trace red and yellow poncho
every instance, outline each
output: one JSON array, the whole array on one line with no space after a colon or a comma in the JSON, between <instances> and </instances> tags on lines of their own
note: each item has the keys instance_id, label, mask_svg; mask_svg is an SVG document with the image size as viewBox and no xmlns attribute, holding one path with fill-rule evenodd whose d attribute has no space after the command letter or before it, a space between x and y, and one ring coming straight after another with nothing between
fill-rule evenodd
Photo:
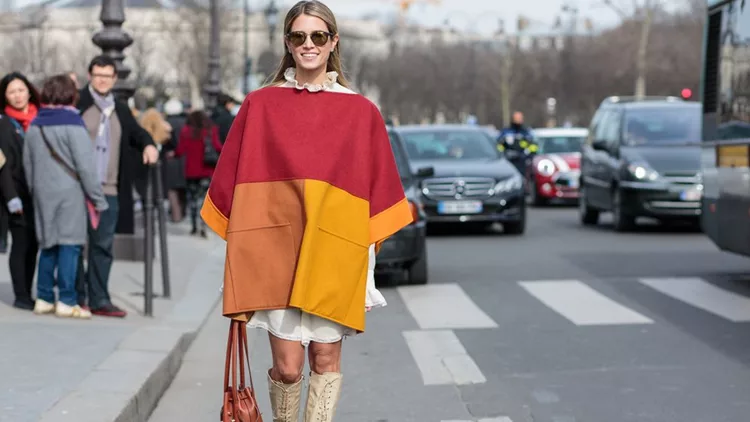
<instances>
[{"instance_id":1,"label":"red and yellow poncho","mask_svg":"<svg viewBox=\"0 0 750 422\"><path fill-rule=\"evenodd\" d=\"M361 95L268 87L253 92L245 99L226 140L200 215L214 231L227 241L223 297L223 316L247 320L253 311L294 307L359 331L364 331L367 270L370 244L378 244L413 221L405 196L382 116L374 104Z\"/></svg>"}]
</instances>

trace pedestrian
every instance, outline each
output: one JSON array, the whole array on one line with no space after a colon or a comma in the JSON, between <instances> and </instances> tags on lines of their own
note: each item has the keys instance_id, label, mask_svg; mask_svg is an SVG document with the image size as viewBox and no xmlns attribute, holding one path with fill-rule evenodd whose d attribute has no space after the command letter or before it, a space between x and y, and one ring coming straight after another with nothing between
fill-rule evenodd
<instances>
[{"instance_id":1,"label":"pedestrian","mask_svg":"<svg viewBox=\"0 0 750 422\"><path fill-rule=\"evenodd\" d=\"M185 157L185 165L184 172L186 180L188 206L192 225L191 235L200 234L203 238L207 237L204 221L199 218L199 213L206 195L214 169L215 164L206 163L206 148L212 147L217 154L221 152L222 146L219 140L219 129L204 111L197 110L190 113L180 133L177 147L172 156L177 157Z\"/></svg>"},{"instance_id":2,"label":"pedestrian","mask_svg":"<svg viewBox=\"0 0 750 422\"><path fill-rule=\"evenodd\" d=\"M3 215L12 236L12 244L9 256L9 265L15 298L13 306L20 309L33 310L32 287L38 251L34 225L34 213L32 200L23 168L23 148L25 135L40 106L39 95L36 89L22 73L14 72L7 75L0 80L0 110L3 122L0 126L0 147L6 159L6 163L0 171L0 192L3 198ZM7 239L7 233L0 233L0 238Z\"/></svg>"},{"instance_id":3,"label":"pedestrian","mask_svg":"<svg viewBox=\"0 0 750 422\"><path fill-rule=\"evenodd\" d=\"M42 107L29 128L24 145L24 169L33 198L36 235L41 248L38 266L37 295L34 312L38 314L55 313L58 317L80 318L87 319L92 317L90 311L79 306L76 289L76 282L78 262L87 234L87 200L94 205L97 213L106 210L108 206L97 173L93 147L82 119L75 107L79 95L74 81L66 73L48 78L43 87L41 97ZM58 285L59 300L55 301L53 286Z\"/></svg>"},{"instance_id":4,"label":"pedestrian","mask_svg":"<svg viewBox=\"0 0 750 422\"><path fill-rule=\"evenodd\" d=\"M223 315L235 321L248 321L250 326L268 331L273 363L266 375L274 421L298 421L306 349L311 371L304 413L305 421L332 422L342 387L341 358L343 338L364 332L367 309L386 304L371 278L375 255L382 241L413 221L411 210L405 197L383 118L374 103L350 90L343 74L336 20L330 9L319 1L300 1L290 8L284 22L284 56L270 84L247 95L228 135L202 210L202 217L212 229L228 242L223 291Z\"/></svg>"},{"instance_id":5,"label":"pedestrian","mask_svg":"<svg viewBox=\"0 0 750 422\"><path fill-rule=\"evenodd\" d=\"M173 153L176 149L178 145L179 135L184 127L187 116L185 112L183 103L176 98L172 98L164 104L164 112L166 115L166 119L172 128L170 139L162 148L161 155L164 164L163 166L164 176L163 180L169 201L171 217L173 222L178 222L182 221L186 207L186 182L184 172L184 157L176 158Z\"/></svg>"},{"instance_id":6,"label":"pedestrian","mask_svg":"<svg viewBox=\"0 0 750 422\"><path fill-rule=\"evenodd\" d=\"M80 306L86 306L86 299L93 314L114 317L126 317L126 312L113 304L109 293L108 284L113 258L114 233L134 233L134 218L133 179L141 158L143 164L154 164L158 159L158 151L148 133L137 122L127 104L115 98L112 91L117 81L116 66L112 58L102 55L93 58L88 67L89 83L81 89L79 102L77 106L94 146L94 160L96 164L98 177L108 204L108 209L100 214L98 228L89 227L88 238L87 269L82 271L83 259L79 259L79 269L77 287Z\"/></svg>"},{"instance_id":7,"label":"pedestrian","mask_svg":"<svg viewBox=\"0 0 750 422\"><path fill-rule=\"evenodd\" d=\"M218 95L217 106L213 112L212 119L219 129L219 138L222 145L225 141L229 131L234 120L237 109L239 106L239 102L226 93L222 93Z\"/></svg>"}]
</instances>

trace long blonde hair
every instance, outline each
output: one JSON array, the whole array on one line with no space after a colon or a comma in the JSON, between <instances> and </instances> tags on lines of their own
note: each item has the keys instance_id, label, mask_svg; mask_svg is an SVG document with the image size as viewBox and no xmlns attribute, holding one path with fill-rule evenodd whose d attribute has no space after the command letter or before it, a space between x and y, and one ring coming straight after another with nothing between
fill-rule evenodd
<instances>
[{"instance_id":1,"label":"long blonde hair","mask_svg":"<svg viewBox=\"0 0 750 422\"><path fill-rule=\"evenodd\" d=\"M284 25L284 34L290 33L293 22L301 15L306 15L319 18L325 22L329 31L333 34L338 34L338 29L335 17L332 11L324 4L316 0L302 0L297 3L290 9L285 18ZM350 84L346 79L343 73L343 69L340 56L340 40L330 54L327 62L326 71L336 71L338 74L337 82L344 87L350 88ZM273 78L267 85L275 85L286 82L284 74L287 68L297 66L292 55L287 48L286 42L284 42L284 55L282 58Z\"/></svg>"}]
</instances>

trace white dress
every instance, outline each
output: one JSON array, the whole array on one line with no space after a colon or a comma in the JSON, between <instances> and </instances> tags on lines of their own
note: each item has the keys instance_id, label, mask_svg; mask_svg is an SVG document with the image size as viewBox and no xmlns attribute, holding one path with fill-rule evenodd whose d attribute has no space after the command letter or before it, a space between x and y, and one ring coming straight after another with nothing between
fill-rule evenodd
<instances>
[{"instance_id":1,"label":"white dress","mask_svg":"<svg viewBox=\"0 0 750 422\"><path fill-rule=\"evenodd\" d=\"M356 336L356 331L329 320L303 312L297 308L288 308L279 310L265 310L255 311L248 323L249 327L267 330L275 336L287 340L298 341L307 346L311 341L321 343L334 343L347 336ZM285 73L286 83L280 86L288 88L305 89L311 92L326 91L355 94L354 92L337 83L337 72L327 72L327 82L317 85L306 84L301 85L295 80L295 68L288 68ZM387 306L386 300L375 286L374 271L376 258L374 244L369 247L369 256L365 306L372 309Z\"/></svg>"}]
</instances>

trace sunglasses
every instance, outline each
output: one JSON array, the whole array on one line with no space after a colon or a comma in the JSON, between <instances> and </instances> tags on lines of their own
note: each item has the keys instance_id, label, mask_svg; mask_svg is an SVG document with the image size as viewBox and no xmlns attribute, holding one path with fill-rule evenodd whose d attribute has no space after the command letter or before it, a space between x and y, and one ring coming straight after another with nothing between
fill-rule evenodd
<instances>
[{"instance_id":1,"label":"sunglasses","mask_svg":"<svg viewBox=\"0 0 750 422\"><path fill-rule=\"evenodd\" d=\"M309 36L314 45L320 47L325 45L334 35L333 33L322 31L313 31ZM294 31L286 34L285 37L293 46L298 47L302 45L306 42L308 35L305 31Z\"/></svg>"}]
</instances>

